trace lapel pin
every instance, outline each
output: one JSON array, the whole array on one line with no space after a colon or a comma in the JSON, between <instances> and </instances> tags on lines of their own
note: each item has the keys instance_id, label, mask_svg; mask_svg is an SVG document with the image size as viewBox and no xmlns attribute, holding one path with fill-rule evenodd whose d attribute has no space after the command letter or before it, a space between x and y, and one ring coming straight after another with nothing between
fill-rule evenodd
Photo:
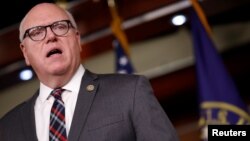
<instances>
[{"instance_id":1,"label":"lapel pin","mask_svg":"<svg viewBox=\"0 0 250 141\"><path fill-rule=\"evenodd\" d=\"M87 91L90 92L94 90L94 85L88 85L86 88Z\"/></svg>"}]
</instances>

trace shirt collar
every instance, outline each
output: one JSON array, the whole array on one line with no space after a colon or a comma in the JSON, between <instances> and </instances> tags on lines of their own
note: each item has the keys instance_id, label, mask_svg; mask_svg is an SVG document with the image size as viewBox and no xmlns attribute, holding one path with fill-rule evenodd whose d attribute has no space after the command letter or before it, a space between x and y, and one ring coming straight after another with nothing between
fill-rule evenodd
<instances>
[{"instance_id":1,"label":"shirt collar","mask_svg":"<svg viewBox=\"0 0 250 141\"><path fill-rule=\"evenodd\" d=\"M68 91L78 94L80 88L82 76L83 76L85 72L85 68L81 65L80 65L77 70L76 72L68 83L61 88L68 90L66 91ZM47 86L40 82L39 97L40 98L42 102L46 102L45 101L49 96L51 92L53 89Z\"/></svg>"}]
</instances>

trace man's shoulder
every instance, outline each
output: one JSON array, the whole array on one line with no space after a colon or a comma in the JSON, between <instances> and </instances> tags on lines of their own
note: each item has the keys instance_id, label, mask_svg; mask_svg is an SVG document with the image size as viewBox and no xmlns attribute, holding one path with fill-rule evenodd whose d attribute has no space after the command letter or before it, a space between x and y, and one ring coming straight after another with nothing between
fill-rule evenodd
<instances>
[{"instance_id":1,"label":"man's shoulder","mask_svg":"<svg viewBox=\"0 0 250 141\"><path fill-rule=\"evenodd\" d=\"M98 74L98 79L101 85L105 86L108 85L112 85L112 87L116 86L121 87L133 87L137 86L141 84L149 84L149 80L146 76L138 74L121 74L112 73L108 74Z\"/></svg>"},{"instance_id":2,"label":"man's shoulder","mask_svg":"<svg viewBox=\"0 0 250 141\"><path fill-rule=\"evenodd\" d=\"M36 98L38 94L38 90L33 96L24 101L19 104L18 104L11 109L4 115L0 119L0 124L6 124L6 125L15 123L16 122L20 122L20 118L23 113L27 114L26 113L26 111L29 111Z\"/></svg>"},{"instance_id":3,"label":"man's shoulder","mask_svg":"<svg viewBox=\"0 0 250 141\"><path fill-rule=\"evenodd\" d=\"M0 120L0 122L4 123L8 123L8 121L10 122L16 119L21 115L19 114L23 111L22 110L25 106L27 102L25 101L21 103L16 106L6 113Z\"/></svg>"},{"instance_id":4,"label":"man's shoulder","mask_svg":"<svg viewBox=\"0 0 250 141\"><path fill-rule=\"evenodd\" d=\"M128 74L110 73L96 73L89 71L87 73L88 76L92 76L96 80L98 80L100 85L104 86L108 85L119 86L123 85L123 87L126 86L134 86L140 84L144 84L148 83L149 85L149 79L145 76L141 74Z\"/></svg>"},{"instance_id":5,"label":"man's shoulder","mask_svg":"<svg viewBox=\"0 0 250 141\"><path fill-rule=\"evenodd\" d=\"M118 81L116 80L123 81L135 81L141 78L145 78L145 76L137 74L122 74L114 73L110 73L108 74L98 74L99 79L104 80L111 80Z\"/></svg>"}]
</instances>

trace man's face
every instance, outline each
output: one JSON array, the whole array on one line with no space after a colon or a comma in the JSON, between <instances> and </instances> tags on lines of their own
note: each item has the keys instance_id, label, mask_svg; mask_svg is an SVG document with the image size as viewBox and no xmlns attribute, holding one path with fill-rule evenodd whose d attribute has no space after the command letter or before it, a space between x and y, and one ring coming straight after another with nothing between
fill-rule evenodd
<instances>
[{"instance_id":1,"label":"man's face","mask_svg":"<svg viewBox=\"0 0 250 141\"><path fill-rule=\"evenodd\" d=\"M25 59L27 65L31 65L36 72L39 78L43 80L50 76L55 76L72 75L78 67L80 63L80 53L81 51L80 36L77 30L72 27L72 25L69 25L69 29L67 33L62 36L58 36L53 33L50 27L46 27L46 35L44 39L40 41L34 41L27 35L23 40L20 45L21 48L24 55ZM68 15L61 9L52 5L41 5L32 9L27 16L24 22L23 27L24 33L28 29L38 26L45 26L50 25L58 21L65 20L69 20Z\"/></svg>"}]
</instances>

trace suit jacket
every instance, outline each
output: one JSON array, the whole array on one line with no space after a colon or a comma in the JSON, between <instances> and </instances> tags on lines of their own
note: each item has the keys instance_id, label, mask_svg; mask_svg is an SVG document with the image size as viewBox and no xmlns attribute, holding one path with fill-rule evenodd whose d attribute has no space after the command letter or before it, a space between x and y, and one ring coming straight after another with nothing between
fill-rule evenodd
<instances>
[{"instance_id":1,"label":"suit jacket","mask_svg":"<svg viewBox=\"0 0 250 141\"><path fill-rule=\"evenodd\" d=\"M178 139L176 132L166 114L155 97L149 82L145 77L136 75L103 74L101 75L94 74L86 70L82 80L71 127L68 138L68 141L177 141ZM4 116L0 121L0 141L38 141L36 134L34 110L34 105L39 92L37 91L32 98L19 105ZM94 85L94 89L92 90L87 89L87 85Z\"/></svg>"}]
</instances>

